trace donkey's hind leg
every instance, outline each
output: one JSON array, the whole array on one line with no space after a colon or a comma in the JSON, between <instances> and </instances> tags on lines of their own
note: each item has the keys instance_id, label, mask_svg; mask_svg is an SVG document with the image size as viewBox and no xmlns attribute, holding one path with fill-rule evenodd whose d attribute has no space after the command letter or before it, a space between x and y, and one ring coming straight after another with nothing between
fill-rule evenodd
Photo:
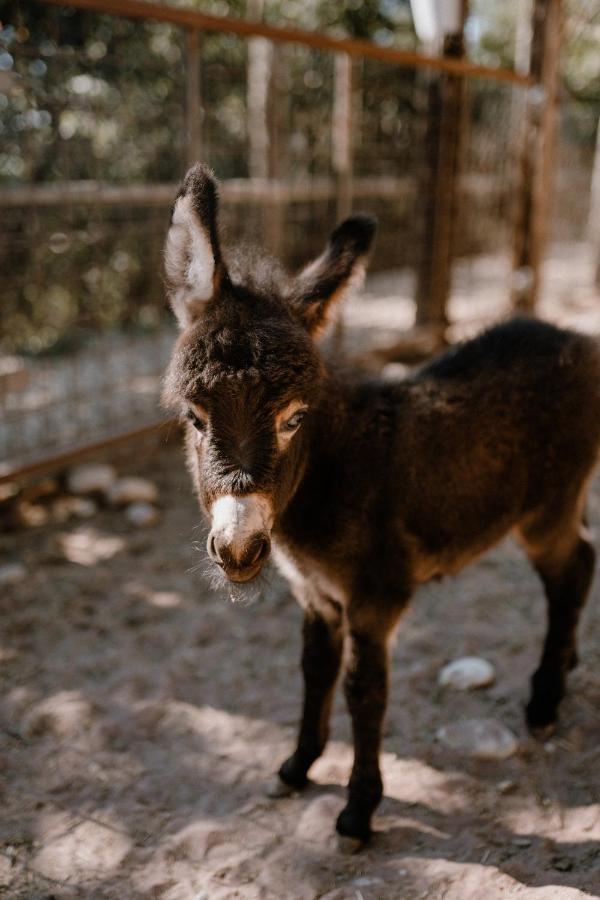
<instances>
[{"instance_id":1,"label":"donkey's hind leg","mask_svg":"<svg viewBox=\"0 0 600 900\"><path fill-rule=\"evenodd\" d=\"M565 692L567 672L577 664L576 631L578 620L588 594L594 572L595 552L583 523L581 511L583 493L575 504L571 504L568 512L553 520L551 528L547 526L549 516L541 517L521 529L520 537L527 553L543 583L547 600L548 626L541 661L532 678L532 694L526 709L527 722L531 729L542 734L550 729L556 720L558 707Z\"/></svg>"},{"instance_id":2,"label":"donkey's hind leg","mask_svg":"<svg viewBox=\"0 0 600 900\"><path fill-rule=\"evenodd\" d=\"M310 608L304 616L302 666L304 678L304 705L296 750L281 766L278 774L280 791L273 785L271 795L284 794L286 788L301 788L306 784L308 772L312 764L322 753L328 738L331 706L336 683L340 669L343 646L343 634L341 610L331 601L329 615L325 618Z\"/></svg>"}]
</instances>

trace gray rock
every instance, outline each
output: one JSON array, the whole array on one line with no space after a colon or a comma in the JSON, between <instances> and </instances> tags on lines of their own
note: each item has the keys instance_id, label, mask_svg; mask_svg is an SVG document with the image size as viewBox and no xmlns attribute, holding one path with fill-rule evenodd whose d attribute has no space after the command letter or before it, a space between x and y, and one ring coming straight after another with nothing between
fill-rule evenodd
<instances>
[{"instance_id":1,"label":"gray rock","mask_svg":"<svg viewBox=\"0 0 600 900\"><path fill-rule=\"evenodd\" d=\"M155 502L158 497L158 490L155 484L145 479L134 477L126 477L116 480L110 487L106 497L113 506L123 506L134 503L145 503L150 504Z\"/></svg>"},{"instance_id":2,"label":"gray rock","mask_svg":"<svg viewBox=\"0 0 600 900\"><path fill-rule=\"evenodd\" d=\"M515 735L505 726L496 720L485 718L475 719L465 719L440 727L436 733L438 740L453 751L481 759L494 760L503 760L514 754L518 748L518 741Z\"/></svg>"},{"instance_id":3,"label":"gray rock","mask_svg":"<svg viewBox=\"0 0 600 900\"><path fill-rule=\"evenodd\" d=\"M151 527L157 524L160 518L158 509L150 503L142 502L135 502L126 507L125 513L127 520L133 525L138 528L144 528Z\"/></svg>"},{"instance_id":4,"label":"gray rock","mask_svg":"<svg viewBox=\"0 0 600 900\"><path fill-rule=\"evenodd\" d=\"M106 494L116 479L116 474L112 465L91 463L78 465L69 471L67 479L67 483L68 489L71 493L83 495L98 493Z\"/></svg>"},{"instance_id":5,"label":"gray rock","mask_svg":"<svg viewBox=\"0 0 600 900\"><path fill-rule=\"evenodd\" d=\"M20 563L17 562L13 563L8 563L0 566L0 586L5 586L10 584L14 584L22 580L26 577L27 573L25 566Z\"/></svg>"},{"instance_id":6,"label":"gray rock","mask_svg":"<svg viewBox=\"0 0 600 900\"><path fill-rule=\"evenodd\" d=\"M54 503L52 509L54 518L58 521L65 521L74 516L80 518L89 518L95 515L98 511L98 507L95 501L88 497L72 496L58 498Z\"/></svg>"},{"instance_id":7,"label":"gray rock","mask_svg":"<svg viewBox=\"0 0 600 900\"><path fill-rule=\"evenodd\" d=\"M485 659L473 656L469 656L454 660L441 669L438 676L438 683L443 687L449 687L461 690L471 690L491 685L495 679L495 672L493 666Z\"/></svg>"}]
</instances>

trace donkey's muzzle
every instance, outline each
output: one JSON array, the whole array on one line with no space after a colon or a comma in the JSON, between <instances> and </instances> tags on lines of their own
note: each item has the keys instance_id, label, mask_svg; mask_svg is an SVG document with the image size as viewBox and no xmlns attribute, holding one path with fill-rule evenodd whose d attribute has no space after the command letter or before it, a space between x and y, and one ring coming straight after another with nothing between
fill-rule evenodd
<instances>
[{"instance_id":1,"label":"donkey's muzzle","mask_svg":"<svg viewBox=\"0 0 600 900\"><path fill-rule=\"evenodd\" d=\"M254 493L244 495L222 494L213 503L210 511L211 519L211 529L207 544L208 553L212 560L219 565L230 580L238 582L248 581L256 576L269 556L271 545L269 536L273 523L271 500L264 494Z\"/></svg>"},{"instance_id":2,"label":"donkey's muzzle","mask_svg":"<svg viewBox=\"0 0 600 900\"><path fill-rule=\"evenodd\" d=\"M250 580L258 574L270 553L271 545L269 535L260 533L253 535L243 547L227 543L221 535L211 532L208 539L207 547L210 558L219 565L230 580L236 582L245 582Z\"/></svg>"}]
</instances>

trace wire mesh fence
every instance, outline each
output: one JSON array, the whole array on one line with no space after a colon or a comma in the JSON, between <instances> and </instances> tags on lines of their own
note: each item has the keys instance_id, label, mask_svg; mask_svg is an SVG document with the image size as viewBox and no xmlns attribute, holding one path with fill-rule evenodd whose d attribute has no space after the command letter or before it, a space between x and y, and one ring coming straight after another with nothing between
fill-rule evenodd
<instances>
[{"instance_id":1,"label":"wire mesh fence","mask_svg":"<svg viewBox=\"0 0 600 900\"><path fill-rule=\"evenodd\" d=\"M340 215L359 210L377 215L381 226L371 268L403 270L402 284L412 283L429 251L425 198L431 177L427 144L433 139L428 123L431 89L446 73L287 42L209 31L199 33L167 22L128 19L65 7L32 5L21 7L18 19L3 26L0 54L0 103L3 112L0 157L0 260L3 270L0 455L6 473L17 464L161 417L158 405L159 382L174 334L163 293L162 246L176 184L193 157L208 161L222 181L222 224L226 242L257 241L293 268L319 252ZM455 291L462 297L477 280L477 268L464 263L491 255L508 281L513 185L512 138L525 86L473 76L466 80L460 120L461 172L455 187L459 217L452 254L460 267Z\"/></svg>"},{"instance_id":2,"label":"wire mesh fence","mask_svg":"<svg viewBox=\"0 0 600 900\"><path fill-rule=\"evenodd\" d=\"M59 456L68 450L117 436L123 431L139 432L158 420L157 399L160 392L160 374L167 362L173 341L173 332L166 327L142 337L120 334L100 335L82 351L50 358L44 357L20 361L0 374L0 402L2 406L2 421L0 427L0 477L45 457Z\"/></svg>"}]
</instances>

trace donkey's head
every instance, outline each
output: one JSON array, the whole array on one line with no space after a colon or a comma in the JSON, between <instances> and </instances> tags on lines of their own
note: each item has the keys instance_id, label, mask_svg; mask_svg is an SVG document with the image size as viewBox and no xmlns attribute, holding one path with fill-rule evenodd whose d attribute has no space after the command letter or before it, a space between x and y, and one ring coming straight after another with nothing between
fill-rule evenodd
<instances>
[{"instance_id":1,"label":"donkey's head","mask_svg":"<svg viewBox=\"0 0 600 900\"><path fill-rule=\"evenodd\" d=\"M187 174L174 205L166 246L166 269L169 298L182 330L167 375L164 399L187 419L188 459L202 507L211 521L207 551L231 581L246 582L258 574L269 554L271 529L297 489L305 467L311 420L325 377L323 364L313 339L325 324L329 307L362 272L375 230L375 221L365 217L349 218L334 231L323 254L294 277L286 277L276 264L261 259L225 261L220 247L217 222L218 204L216 184L209 170L198 164Z\"/></svg>"}]
</instances>

